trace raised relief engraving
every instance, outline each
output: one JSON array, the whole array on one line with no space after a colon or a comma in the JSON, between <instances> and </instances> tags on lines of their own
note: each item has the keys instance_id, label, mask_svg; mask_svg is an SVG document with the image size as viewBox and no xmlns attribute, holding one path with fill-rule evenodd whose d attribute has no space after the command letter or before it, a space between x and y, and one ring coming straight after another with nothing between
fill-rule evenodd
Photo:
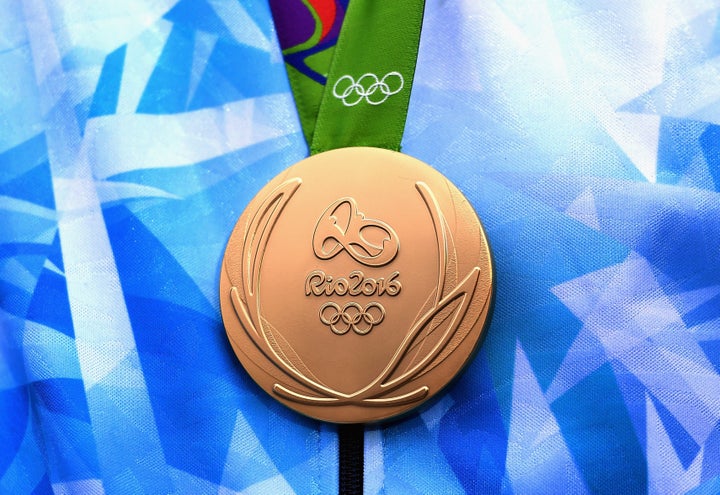
<instances>
[{"instance_id":1,"label":"raised relief engraving","mask_svg":"<svg viewBox=\"0 0 720 495\"><path fill-rule=\"evenodd\" d=\"M374 267L384 266L392 261L397 254L399 247L398 236L389 225L379 220L366 218L358 209L355 199L348 196L337 200L328 207L320 217L313 233L313 249L316 256L324 260L332 258L344 250L354 259L364 265Z\"/></svg>"},{"instance_id":2,"label":"raised relief engraving","mask_svg":"<svg viewBox=\"0 0 720 495\"><path fill-rule=\"evenodd\" d=\"M357 334L364 335L370 332L374 326L380 324L383 320L385 316L385 309L380 303L372 301L364 306L356 302L352 301L341 306L334 302L328 302L321 306L320 311L320 319L324 324L329 326L332 332L338 335L344 335L351 329Z\"/></svg>"},{"instance_id":3,"label":"raised relief engraving","mask_svg":"<svg viewBox=\"0 0 720 495\"><path fill-rule=\"evenodd\" d=\"M374 278L368 277L360 270L354 270L346 277L333 277L327 274L322 270L314 270L307 275L305 283L305 294L319 296L343 295L357 296L361 295L370 296L376 295L380 296L384 295L395 296L401 292L402 285L399 279L400 271L394 271L387 277Z\"/></svg>"},{"instance_id":4,"label":"raised relief engraving","mask_svg":"<svg viewBox=\"0 0 720 495\"><path fill-rule=\"evenodd\" d=\"M359 210L355 198L345 197L334 201L320 216L313 233L313 249L316 256L322 260L331 259L345 250L355 261L370 267L379 267L390 263L397 255L399 248L398 236L389 224L379 220L366 218ZM380 296L384 295L395 296L401 291L402 286L399 279L399 271L394 271L387 277L368 277L362 270L355 270L346 276L333 277L322 270L314 270L307 275L305 283L305 294L319 296ZM344 336L351 328L356 334L365 335L385 318L385 308L375 301L365 306L358 302L350 302L342 306L332 301L323 305L319 312L320 320L323 324L328 325L335 334Z\"/></svg>"},{"instance_id":5,"label":"raised relief engraving","mask_svg":"<svg viewBox=\"0 0 720 495\"><path fill-rule=\"evenodd\" d=\"M230 292L232 306L248 338L288 379L282 383L275 383L272 389L275 394L297 404L331 406L357 406L382 407L414 404L428 396L430 389L422 380L423 376L442 363L456 350L469 331L458 334L477 289L480 269L477 265L463 275L458 273L453 236L436 198L428 185L417 181L414 186L428 209L437 240L438 284L428 293L428 303L413 322L388 363L377 376L355 391L345 393L325 384L309 371L286 340L261 314L259 290L260 272L265 249L279 216L301 184L301 179L290 179L279 186L261 203L246 229L243 245L242 285L232 285ZM389 225L377 220L367 219L358 210L353 198L342 198L326 209L316 227L313 242L315 253L320 259L329 259L344 250L359 262L368 266L384 266L397 255L398 237ZM336 303L325 304L320 311L320 317L336 333L348 332L367 333L385 317L384 308L378 303L361 304L353 302L341 306ZM324 284L329 283L326 275L318 270L307 277L306 288L325 290ZM490 292L480 295L482 308L489 304ZM396 281L396 276L387 278L385 292L389 294L390 278ZM380 241L371 235L371 231L382 233ZM343 291L335 284L332 293ZM377 280L373 294L378 291Z\"/></svg>"}]
</instances>

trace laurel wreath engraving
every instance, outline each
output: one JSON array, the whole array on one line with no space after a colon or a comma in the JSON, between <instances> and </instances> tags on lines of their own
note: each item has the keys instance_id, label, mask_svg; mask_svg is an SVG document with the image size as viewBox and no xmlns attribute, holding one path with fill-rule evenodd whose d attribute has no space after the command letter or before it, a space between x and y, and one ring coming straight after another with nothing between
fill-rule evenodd
<instances>
[{"instance_id":1,"label":"laurel wreath engraving","mask_svg":"<svg viewBox=\"0 0 720 495\"><path fill-rule=\"evenodd\" d=\"M278 186L265 200L247 227L242 254L242 287L232 286L230 292L233 307L246 333L255 346L300 388L276 383L273 388L274 393L287 400L303 404L333 406L355 405L370 406L396 406L414 403L426 398L430 388L423 384L405 394L396 392L422 376L445 360L459 345L470 330L458 331L466 316L478 282L480 268L474 266L458 283L457 262L453 239L435 196L424 182L416 182L416 188L428 208L436 234L438 255L438 287L431 292L407 334L382 372L363 388L351 393L343 393L324 384L316 378L286 340L260 313L259 283L264 251L274 227L281 213L302 183L301 179L295 177Z\"/></svg>"}]
</instances>

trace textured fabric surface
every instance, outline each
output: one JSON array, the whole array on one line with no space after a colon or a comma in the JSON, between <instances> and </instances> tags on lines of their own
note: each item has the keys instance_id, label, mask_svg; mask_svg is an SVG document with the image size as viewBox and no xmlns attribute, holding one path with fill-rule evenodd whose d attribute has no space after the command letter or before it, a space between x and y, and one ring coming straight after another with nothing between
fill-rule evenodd
<instances>
[{"instance_id":1,"label":"textured fabric surface","mask_svg":"<svg viewBox=\"0 0 720 495\"><path fill-rule=\"evenodd\" d=\"M295 105L307 143L312 143L315 125L324 89L340 31L347 9L349 0L269 0L277 36L286 64L289 81L294 94Z\"/></svg>"},{"instance_id":2,"label":"textured fabric surface","mask_svg":"<svg viewBox=\"0 0 720 495\"><path fill-rule=\"evenodd\" d=\"M456 493L719 493L720 482L720 2L708 0L617 1L428 1L427 6L403 150L439 169L464 192L483 220L494 254L497 288L494 316L483 346L464 374L442 396L399 421L365 430L365 492L369 494ZM0 493L300 493L335 493L338 485L336 428L300 417L267 397L241 370L224 336L218 308L218 270L225 242L241 209L271 177L308 154L267 3L230 0L25 0L0 2Z\"/></svg>"},{"instance_id":3,"label":"textured fabric surface","mask_svg":"<svg viewBox=\"0 0 720 495\"><path fill-rule=\"evenodd\" d=\"M231 229L249 198L272 176L307 155L267 4L245 5L232 1L81 1L61 2L0 2L0 109L0 180L2 357L0 371L0 493L237 493L332 493L337 485L337 444L335 429L297 416L265 395L242 370L227 341L219 313L218 276L221 256Z\"/></svg>"}]
</instances>

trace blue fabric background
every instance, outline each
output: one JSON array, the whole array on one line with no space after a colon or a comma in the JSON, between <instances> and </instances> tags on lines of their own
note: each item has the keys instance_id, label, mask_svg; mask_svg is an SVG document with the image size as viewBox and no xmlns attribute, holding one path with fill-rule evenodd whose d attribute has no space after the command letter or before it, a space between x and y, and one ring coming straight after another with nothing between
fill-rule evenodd
<instances>
[{"instance_id":1,"label":"blue fabric background","mask_svg":"<svg viewBox=\"0 0 720 495\"><path fill-rule=\"evenodd\" d=\"M366 430L366 493L669 493L716 494L720 485L720 2L707 0L619 1L539 0L474 2L428 1L403 150L439 169L467 195L483 221L495 255L497 294L494 316L481 352L446 394L404 419ZM272 401L243 373L225 338L218 307L218 270L225 242L244 205L271 177L307 155L267 3L235 0L0 1L0 493L26 493L335 493L337 485L336 428L303 418Z\"/></svg>"}]
</instances>

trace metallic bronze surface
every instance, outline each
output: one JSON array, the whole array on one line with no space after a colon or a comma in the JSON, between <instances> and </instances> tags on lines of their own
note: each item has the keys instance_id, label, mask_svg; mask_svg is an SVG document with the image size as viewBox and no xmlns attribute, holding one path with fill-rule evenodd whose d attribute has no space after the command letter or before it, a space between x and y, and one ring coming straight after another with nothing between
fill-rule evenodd
<instances>
[{"instance_id":1,"label":"metallic bronze surface","mask_svg":"<svg viewBox=\"0 0 720 495\"><path fill-rule=\"evenodd\" d=\"M414 408L437 393L459 372L473 353L485 326L494 288L489 246L476 214L464 196L436 170L407 155L377 148L346 148L322 153L305 159L274 178L249 204L232 232L222 265L220 287L222 315L231 345L245 369L266 392L289 407L308 416L337 423L370 422L392 417Z\"/></svg>"}]
</instances>

